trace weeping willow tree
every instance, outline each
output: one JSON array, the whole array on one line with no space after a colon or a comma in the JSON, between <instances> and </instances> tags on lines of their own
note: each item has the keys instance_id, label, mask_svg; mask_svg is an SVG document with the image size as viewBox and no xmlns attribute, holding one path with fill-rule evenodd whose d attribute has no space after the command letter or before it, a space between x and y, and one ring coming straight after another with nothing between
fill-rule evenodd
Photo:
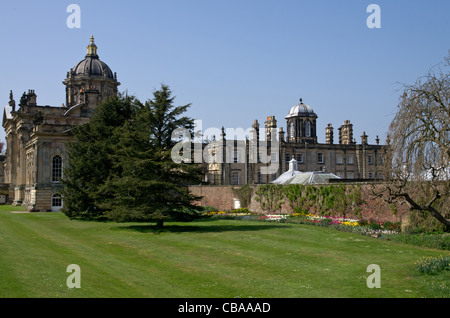
<instances>
[{"instance_id":1,"label":"weeping willow tree","mask_svg":"<svg viewBox=\"0 0 450 318\"><path fill-rule=\"evenodd\" d=\"M412 85L404 85L404 92L400 99L396 115L390 125L388 140L388 144L386 148L384 173L386 182L383 191L383 195L389 203L400 202L408 205L411 211L429 214L442 224L446 231L450 231L450 74L447 70L450 66L450 55L444 63L432 69L424 76L420 78Z\"/></svg>"}]
</instances>

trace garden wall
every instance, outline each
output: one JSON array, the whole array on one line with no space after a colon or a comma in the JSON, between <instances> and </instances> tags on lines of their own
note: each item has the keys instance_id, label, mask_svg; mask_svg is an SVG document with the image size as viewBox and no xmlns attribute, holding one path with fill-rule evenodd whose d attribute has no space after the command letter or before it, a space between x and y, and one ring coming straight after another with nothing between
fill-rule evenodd
<instances>
[{"instance_id":1,"label":"garden wall","mask_svg":"<svg viewBox=\"0 0 450 318\"><path fill-rule=\"evenodd\" d=\"M384 222L388 221L393 222L407 222L407 214L408 208L404 205L397 205L397 212L394 214L391 207L383 199L376 197L372 194L372 189L373 185L369 184L361 184L361 195L365 202L361 207L361 216L347 214L346 217L355 219L374 220L378 222ZM230 210L236 207L237 197L233 191L233 186L190 186L189 188L192 194L203 197L198 203L200 206L211 206L221 210ZM269 212L262 209L260 204L256 199L255 191L253 191L251 202L248 208L253 212ZM270 212L280 213L291 213L293 212L285 199L280 210ZM315 214L316 211L309 211ZM256 189L257 185L252 187Z\"/></svg>"}]
</instances>

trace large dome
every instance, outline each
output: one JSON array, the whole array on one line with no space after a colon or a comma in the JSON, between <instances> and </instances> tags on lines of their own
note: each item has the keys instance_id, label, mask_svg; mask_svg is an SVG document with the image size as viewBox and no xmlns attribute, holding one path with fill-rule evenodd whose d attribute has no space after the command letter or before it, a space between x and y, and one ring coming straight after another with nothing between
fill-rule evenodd
<instances>
[{"instance_id":1,"label":"large dome","mask_svg":"<svg viewBox=\"0 0 450 318\"><path fill-rule=\"evenodd\" d=\"M302 99L300 99L300 103L296 105L291 108L288 114L285 118L298 117L317 117L316 113L314 111L311 106L304 104L303 105Z\"/></svg>"},{"instance_id":2,"label":"large dome","mask_svg":"<svg viewBox=\"0 0 450 318\"><path fill-rule=\"evenodd\" d=\"M113 79L114 77L113 73L107 64L101 61L97 58L90 57L86 57L86 58L78 63L73 69L73 75L78 76L76 75L97 76L104 76Z\"/></svg>"},{"instance_id":3,"label":"large dome","mask_svg":"<svg viewBox=\"0 0 450 318\"><path fill-rule=\"evenodd\" d=\"M102 62L99 58L97 54L97 47L94 43L94 39L91 35L90 43L87 48L87 54L84 60L80 61L72 70L72 76L100 76L109 78L114 80L114 75L112 71L106 63Z\"/></svg>"}]
</instances>

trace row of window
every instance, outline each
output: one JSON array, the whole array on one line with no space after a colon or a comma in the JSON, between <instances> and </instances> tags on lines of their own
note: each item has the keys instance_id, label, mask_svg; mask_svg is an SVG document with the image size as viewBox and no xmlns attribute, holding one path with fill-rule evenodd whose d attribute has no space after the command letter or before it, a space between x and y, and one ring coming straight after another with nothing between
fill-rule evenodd
<instances>
[{"instance_id":1,"label":"row of window","mask_svg":"<svg viewBox=\"0 0 450 318\"><path fill-rule=\"evenodd\" d=\"M304 137L311 137L312 133L311 132L311 124L309 121L305 121L304 128ZM289 136L290 138L294 138L296 135L295 130L295 126L293 122L291 122L289 126Z\"/></svg>"},{"instance_id":2,"label":"row of window","mask_svg":"<svg viewBox=\"0 0 450 318\"><path fill-rule=\"evenodd\" d=\"M317 153L317 163L322 164L324 163L324 153ZM304 163L304 155L302 154L297 154L296 159L298 163ZM353 155L347 155L347 164L352 164L354 163L353 159ZM337 155L337 164L343 164L343 159L342 155ZM289 162L291 159L291 154L286 154L286 162Z\"/></svg>"},{"instance_id":3,"label":"row of window","mask_svg":"<svg viewBox=\"0 0 450 318\"><path fill-rule=\"evenodd\" d=\"M341 154L337 154L336 157L336 163L339 164L344 164L344 156ZM317 163L322 164L324 163L324 153L317 153ZM354 163L354 159L353 155L347 155L346 158L346 163L348 164L352 164ZM296 159L298 163L304 163L304 155L302 154L297 154ZM374 159L373 155L368 155L368 164L374 164ZM289 162L291 159L291 154L286 154L286 162Z\"/></svg>"},{"instance_id":4,"label":"row of window","mask_svg":"<svg viewBox=\"0 0 450 318\"><path fill-rule=\"evenodd\" d=\"M336 163L339 164L344 164L344 155L340 154L336 154ZM322 164L324 163L324 153L317 153L317 163ZM298 154L297 154L295 159L300 163L304 163L304 154L300 153ZM352 155L347 155L346 158L346 163L349 164L354 164L354 156ZM240 158L239 154L236 150L234 153L233 162L236 163L240 163L239 158ZM374 156L372 155L368 155L367 160L368 164L370 164L370 165L375 163ZM271 157L271 162L277 162L277 158L276 154L272 154ZM285 159L288 163L291 159L291 154L286 154L286 158ZM260 154L258 152L257 161L261 162ZM381 158L380 163L383 164L382 160Z\"/></svg>"}]
</instances>

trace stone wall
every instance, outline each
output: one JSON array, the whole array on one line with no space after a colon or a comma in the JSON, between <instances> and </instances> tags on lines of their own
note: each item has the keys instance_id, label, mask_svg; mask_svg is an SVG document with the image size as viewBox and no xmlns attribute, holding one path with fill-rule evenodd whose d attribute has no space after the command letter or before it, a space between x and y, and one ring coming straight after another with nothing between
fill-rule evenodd
<instances>
[{"instance_id":1,"label":"stone wall","mask_svg":"<svg viewBox=\"0 0 450 318\"><path fill-rule=\"evenodd\" d=\"M234 193L231 186L190 186L189 189L192 194L198 196L202 197L201 201L197 203L202 206L211 206L216 208L220 210L230 210L234 208L234 203L237 198Z\"/></svg>"},{"instance_id":2,"label":"stone wall","mask_svg":"<svg viewBox=\"0 0 450 318\"><path fill-rule=\"evenodd\" d=\"M376 197L372 194L372 185L368 184L362 184L361 187L362 198L367 202L362 206L361 216L349 215L345 215L349 218L369 220L374 220L378 222L384 222L388 221L393 222L403 222L407 221L407 214L408 210L405 205L397 205L397 212L395 215L390 207L383 199ZM189 189L194 194L202 197L202 199L197 203L202 206L211 206L221 210L230 210L235 208L235 203L238 199L232 190L233 186L190 186ZM253 193L249 209L254 212L264 212L259 204L253 190ZM291 213L293 212L287 203L284 203L279 211L274 211L278 213Z\"/></svg>"}]
</instances>

